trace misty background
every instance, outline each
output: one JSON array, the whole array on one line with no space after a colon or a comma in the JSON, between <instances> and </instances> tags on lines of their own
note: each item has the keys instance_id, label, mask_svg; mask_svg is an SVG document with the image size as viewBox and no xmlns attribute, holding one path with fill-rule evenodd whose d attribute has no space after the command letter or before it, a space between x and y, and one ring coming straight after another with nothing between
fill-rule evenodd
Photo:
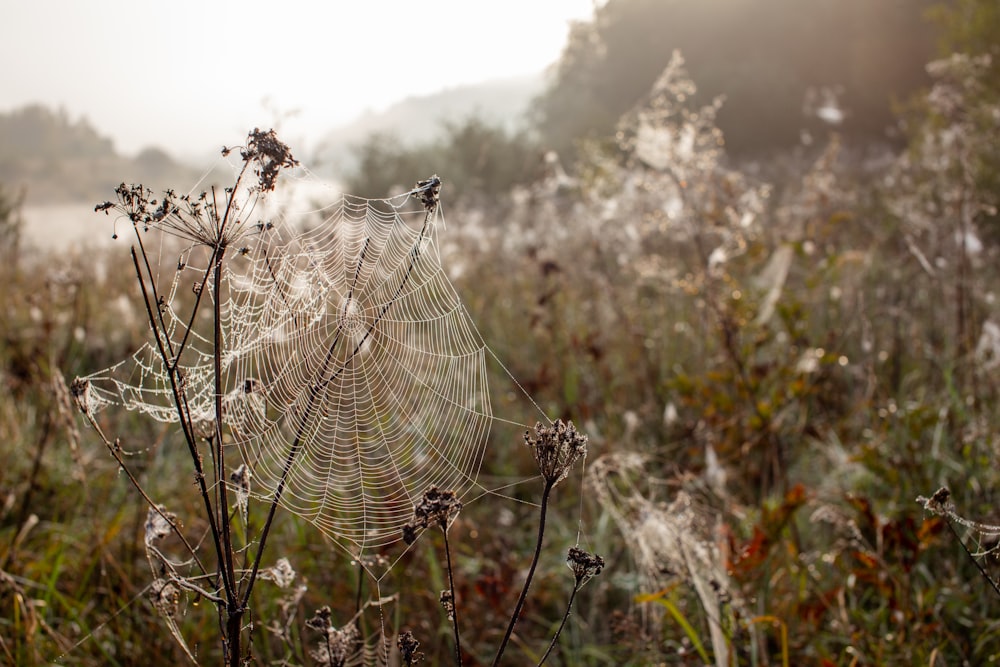
<instances>
[{"instance_id":1,"label":"misty background","mask_svg":"<svg viewBox=\"0 0 1000 667\"><path fill-rule=\"evenodd\" d=\"M542 5L432 3L417 13L395 3L364 3L367 9L343 5L316 10L295 4L279 8L256 4L212 3L203 10L183 5L166 17L151 5L44 2L9 9L2 42L7 62L17 61L0 90L0 183L23 197L27 239L36 242L100 242L109 236L83 217L86 204L104 199L122 179L158 187L197 183L222 144L237 144L251 127L276 127L313 173L378 197L422 174L440 171L457 196L474 181L479 190L505 191L542 173L542 154L553 150L568 166L581 141L613 136L615 120L645 94L676 48L682 51L702 101L724 95L719 121L730 157L749 161L807 148L833 129L853 145L876 149L902 143L895 111L928 82L924 66L934 56L940 35L925 17L930 1L747 0L590 2L577 0ZM448 151L471 141L478 144L476 157Z\"/></svg>"}]
</instances>

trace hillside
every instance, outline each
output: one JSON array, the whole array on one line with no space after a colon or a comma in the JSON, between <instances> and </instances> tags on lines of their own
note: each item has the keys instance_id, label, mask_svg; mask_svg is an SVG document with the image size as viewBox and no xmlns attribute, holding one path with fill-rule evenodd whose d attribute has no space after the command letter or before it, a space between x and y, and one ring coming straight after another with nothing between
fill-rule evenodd
<instances>
[{"instance_id":1,"label":"hillside","mask_svg":"<svg viewBox=\"0 0 1000 667\"><path fill-rule=\"evenodd\" d=\"M544 77L540 74L492 81L451 88L429 95L408 97L380 112L370 111L349 124L333 129L322 140L316 152L316 159L319 164L341 174L353 170L356 158L352 149L373 134L390 134L399 138L402 144L409 146L428 142L440 134L445 123L460 121L472 116L477 116L492 124L498 124L510 129L526 126L526 113L531 100L543 91Z\"/></svg>"}]
</instances>

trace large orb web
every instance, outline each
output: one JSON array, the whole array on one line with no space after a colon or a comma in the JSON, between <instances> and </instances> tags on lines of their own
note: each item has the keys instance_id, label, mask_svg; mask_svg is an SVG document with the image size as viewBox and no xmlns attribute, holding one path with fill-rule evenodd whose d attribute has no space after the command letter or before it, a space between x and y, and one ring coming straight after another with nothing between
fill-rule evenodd
<instances>
[{"instance_id":1,"label":"large orb web","mask_svg":"<svg viewBox=\"0 0 1000 667\"><path fill-rule=\"evenodd\" d=\"M441 266L436 241L438 214L435 206L429 214L415 197L377 201L343 196L323 211L322 220L284 242L277 239L288 230L277 226L227 265L226 350L224 362L227 390L225 415L247 464L254 470L254 488L266 500L281 486L281 505L356 553L397 541L423 491L432 486L456 491L460 496L475 485L492 421L486 371L486 348Z\"/></svg>"}]
</instances>

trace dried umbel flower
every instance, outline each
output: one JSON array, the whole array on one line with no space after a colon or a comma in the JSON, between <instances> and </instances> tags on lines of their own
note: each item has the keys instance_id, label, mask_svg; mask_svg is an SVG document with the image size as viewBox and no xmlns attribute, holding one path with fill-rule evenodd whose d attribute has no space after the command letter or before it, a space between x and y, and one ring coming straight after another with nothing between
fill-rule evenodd
<instances>
[{"instance_id":1,"label":"dried umbel flower","mask_svg":"<svg viewBox=\"0 0 1000 667\"><path fill-rule=\"evenodd\" d=\"M458 515L462 508L462 504L453 490L441 490L433 486L425 491L420 501L414 508L413 520L405 525L402 530L404 542L411 545L416 539L419 530L434 525L446 531L452 519Z\"/></svg>"},{"instance_id":2,"label":"dried umbel flower","mask_svg":"<svg viewBox=\"0 0 1000 667\"><path fill-rule=\"evenodd\" d=\"M247 147L241 153L241 157L245 162L256 161L258 165L255 171L262 191L273 191L275 186L280 169L293 167L299 164L292 156L289 147L278 139L273 129L265 132L256 128L249 134Z\"/></svg>"},{"instance_id":3,"label":"dried umbel flower","mask_svg":"<svg viewBox=\"0 0 1000 667\"><path fill-rule=\"evenodd\" d=\"M570 471L580 457L585 457L587 452L587 437L576 430L571 420L565 423L557 419L551 426L536 425L533 431L526 431L524 435L525 444L530 448L543 478L549 486L554 486L567 477Z\"/></svg>"},{"instance_id":4,"label":"dried umbel flower","mask_svg":"<svg viewBox=\"0 0 1000 667\"><path fill-rule=\"evenodd\" d=\"M583 550L576 547L569 547L566 563L573 572L576 582L576 588L579 589L584 585L592 578L600 574L605 565L604 559L600 555L591 554Z\"/></svg>"},{"instance_id":5,"label":"dried umbel flower","mask_svg":"<svg viewBox=\"0 0 1000 667\"><path fill-rule=\"evenodd\" d=\"M415 638L411 631L406 631L398 635L397 645L404 665L410 665L422 661L424 657L423 653L416 652L420 644Z\"/></svg>"},{"instance_id":6,"label":"dried umbel flower","mask_svg":"<svg viewBox=\"0 0 1000 667\"><path fill-rule=\"evenodd\" d=\"M330 621L332 613L328 606L324 606L316 611L313 617L306 621L306 626L310 628L324 633L332 627Z\"/></svg>"},{"instance_id":7,"label":"dried umbel flower","mask_svg":"<svg viewBox=\"0 0 1000 667\"><path fill-rule=\"evenodd\" d=\"M420 181L416 184L416 189L420 190L420 196L421 202L427 212L431 212L436 209L439 202L440 196L441 181L437 174L428 179Z\"/></svg>"}]
</instances>

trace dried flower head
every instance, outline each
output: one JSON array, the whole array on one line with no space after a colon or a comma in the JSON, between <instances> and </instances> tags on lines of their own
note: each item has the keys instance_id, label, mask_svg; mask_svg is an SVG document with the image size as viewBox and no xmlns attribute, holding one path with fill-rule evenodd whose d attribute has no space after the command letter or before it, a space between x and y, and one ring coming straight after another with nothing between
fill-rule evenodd
<instances>
[{"instance_id":1,"label":"dried flower head","mask_svg":"<svg viewBox=\"0 0 1000 667\"><path fill-rule=\"evenodd\" d=\"M446 614L449 621L453 621L455 609L453 592L450 589L441 591L439 601Z\"/></svg>"},{"instance_id":2,"label":"dried flower head","mask_svg":"<svg viewBox=\"0 0 1000 667\"><path fill-rule=\"evenodd\" d=\"M150 547L158 541L168 536L172 530L172 524L176 521L176 516L172 513L167 512L163 505L159 505L158 508L150 507L147 512L147 518L145 524L145 535L144 540L147 547Z\"/></svg>"},{"instance_id":3,"label":"dried flower head","mask_svg":"<svg viewBox=\"0 0 1000 667\"><path fill-rule=\"evenodd\" d=\"M70 391L74 401L78 408L84 415L90 416L94 410L91 404L91 385L89 380L76 377L71 384Z\"/></svg>"},{"instance_id":4,"label":"dried flower head","mask_svg":"<svg viewBox=\"0 0 1000 667\"><path fill-rule=\"evenodd\" d=\"M428 179L419 181L414 188L419 190L421 202L427 212L433 212L438 205L440 198L441 179L436 174Z\"/></svg>"},{"instance_id":5,"label":"dried flower head","mask_svg":"<svg viewBox=\"0 0 1000 667\"><path fill-rule=\"evenodd\" d=\"M604 559L600 555L591 554L583 550L576 547L569 547L566 563L573 572L576 580L576 588L580 588L584 585L592 578L600 574L605 565Z\"/></svg>"},{"instance_id":6,"label":"dried flower head","mask_svg":"<svg viewBox=\"0 0 1000 667\"><path fill-rule=\"evenodd\" d=\"M288 146L278 139L273 129L264 132L256 128L249 134L247 146L241 153L241 157L245 162L256 161L255 173L258 177L260 187L262 191L273 191L275 186L280 169L293 167L299 165L298 161L294 159Z\"/></svg>"},{"instance_id":7,"label":"dried flower head","mask_svg":"<svg viewBox=\"0 0 1000 667\"><path fill-rule=\"evenodd\" d=\"M423 653L416 652L420 645L419 641L416 640L411 631L406 631L398 635L397 645L404 665L410 665L422 661L424 657Z\"/></svg>"},{"instance_id":8,"label":"dried flower head","mask_svg":"<svg viewBox=\"0 0 1000 667\"><path fill-rule=\"evenodd\" d=\"M526 431L524 435L525 444L531 449L542 476L548 485L554 486L567 477L569 472L581 456L585 457L587 452L587 437L576 430L572 421L565 423L557 419L551 426L536 425L533 431Z\"/></svg>"},{"instance_id":9,"label":"dried flower head","mask_svg":"<svg viewBox=\"0 0 1000 667\"><path fill-rule=\"evenodd\" d=\"M331 610L327 605L314 612L314 616L305 622L306 626L314 630L325 633L328 629L332 628L330 620L332 614Z\"/></svg>"},{"instance_id":10,"label":"dried flower head","mask_svg":"<svg viewBox=\"0 0 1000 667\"><path fill-rule=\"evenodd\" d=\"M939 516L949 516L955 512L955 507L950 498L950 490L946 487L940 487L929 499L919 495L916 500L928 511Z\"/></svg>"},{"instance_id":11,"label":"dried flower head","mask_svg":"<svg viewBox=\"0 0 1000 667\"><path fill-rule=\"evenodd\" d=\"M235 488L237 506L242 514L246 516L248 509L252 472L245 463L241 463L230 475L230 480Z\"/></svg>"},{"instance_id":12,"label":"dried flower head","mask_svg":"<svg viewBox=\"0 0 1000 667\"><path fill-rule=\"evenodd\" d=\"M445 532L449 525L462 509L462 504L453 490L440 490L435 485L425 491L420 501L414 508L413 520L405 525L402 530L404 542L411 545L416 539L419 530L435 524Z\"/></svg>"},{"instance_id":13,"label":"dried flower head","mask_svg":"<svg viewBox=\"0 0 1000 667\"><path fill-rule=\"evenodd\" d=\"M180 597L180 590L178 586L172 582L166 579L156 579L152 584L150 590L150 599L155 609L164 617L168 619L172 619L176 617L178 609Z\"/></svg>"},{"instance_id":14,"label":"dried flower head","mask_svg":"<svg viewBox=\"0 0 1000 667\"><path fill-rule=\"evenodd\" d=\"M260 578L273 581L279 588L287 588L295 579L296 573L287 558L283 557L278 559L274 566L260 572Z\"/></svg>"},{"instance_id":15,"label":"dried flower head","mask_svg":"<svg viewBox=\"0 0 1000 667\"><path fill-rule=\"evenodd\" d=\"M331 609L325 606L315 612L313 618L306 621L306 625L322 635L315 650L311 651L311 656L317 664L327 667L341 667L347 664L349 659L356 653L359 637L357 628L354 624L350 624L340 629L335 628L330 621Z\"/></svg>"}]
</instances>

